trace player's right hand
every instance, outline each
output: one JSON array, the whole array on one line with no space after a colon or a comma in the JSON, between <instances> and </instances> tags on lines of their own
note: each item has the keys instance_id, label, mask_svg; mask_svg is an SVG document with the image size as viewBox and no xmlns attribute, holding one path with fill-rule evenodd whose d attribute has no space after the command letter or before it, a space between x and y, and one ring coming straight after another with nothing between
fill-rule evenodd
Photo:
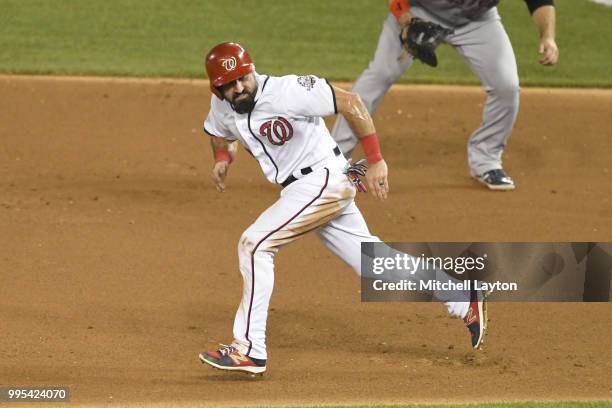
<instances>
[{"instance_id":1,"label":"player's right hand","mask_svg":"<svg viewBox=\"0 0 612 408\"><path fill-rule=\"evenodd\" d=\"M225 192L225 180L229 167L229 162L223 160L215 163L214 167L213 167L211 176L215 184L217 191L221 192Z\"/></svg>"},{"instance_id":2,"label":"player's right hand","mask_svg":"<svg viewBox=\"0 0 612 408\"><path fill-rule=\"evenodd\" d=\"M386 199L389 191L389 186L387 178L388 174L388 168L386 163L383 159L373 164L369 164L368 170L366 174L366 180L369 188L373 195L379 199L382 200Z\"/></svg>"}]
</instances>

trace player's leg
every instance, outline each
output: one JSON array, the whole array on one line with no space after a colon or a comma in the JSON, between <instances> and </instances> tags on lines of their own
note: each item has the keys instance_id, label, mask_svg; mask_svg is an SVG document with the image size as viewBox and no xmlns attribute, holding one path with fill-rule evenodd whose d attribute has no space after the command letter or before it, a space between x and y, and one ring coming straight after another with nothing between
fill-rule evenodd
<instances>
[{"instance_id":1,"label":"player's leg","mask_svg":"<svg viewBox=\"0 0 612 408\"><path fill-rule=\"evenodd\" d=\"M384 22L374 57L366 69L357 80L351 90L360 95L370 114L375 110L393 83L397 81L414 60L409 56L402 61L397 60L402 50L399 38L400 28L394 16L390 13ZM345 119L340 114L337 118L331 134L346 157L350 156L352 151L358 142L357 138L353 133Z\"/></svg>"},{"instance_id":2,"label":"player's leg","mask_svg":"<svg viewBox=\"0 0 612 408\"><path fill-rule=\"evenodd\" d=\"M239 267L243 278L243 290L242 299L235 317L233 330L234 340L230 349L202 353L200 357L203 361L218 368L254 372L264 372L267 356L265 338L268 309L274 283L274 257L280 248L307 233L326 223L342 210L342 200L330 184L334 178L327 169L321 169L295 182L283 190L280 199L260 215L258 219L242 234L238 244Z\"/></svg>"},{"instance_id":3,"label":"player's leg","mask_svg":"<svg viewBox=\"0 0 612 408\"><path fill-rule=\"evenodd\" d=\"M361 276L361 242L382 242L379 238L371 234L363 217L354 202L347 206L341 214L316 231L316 234L326 247L353 269L358 276Z\"/></svg>"},{"instance_id":4,"label":"player's leg","mask_svg":"<svg viewBox=\"0 0 612 408\"><path fill-rule=\"evenodd\" d=\"M491 12L489 20L485 22L473 23L456 31L455 35L450 37L450 42L456 49L480 80L483 88L487 94L487 98L483 114L483 121L481 125L471 136L468 143L468 160L471 173L475 177L484 175L490 171L502 169L502 154L513 129L519 108L519 81L515 57L510 40L496 12ZM500 179L488 187L499 189L513 189L514 185L511 180L504 181ZM494 172L493 177L503 178L501 174Z\"/></svg>"},{"instance_id":5,"label":"player's leg","mask_svg":"<svg viewBox=\"0 0 612 408\"><path fill-rule=\"evenodd\" d=\"M317 235L328 248L345 262L360 276L362 275L361 264L362 253L361 242L380 242L379 238L371 234L363 217L353 201L342 213L317 230ZM482 344L486 330L486 306L483 295L480 291L452 291L436 290L426 294L444 305L451 316L462 318L470 333L472 347L478 349ZM400 280L413 280L417 282L434 278L440 282L452 282L456 284L460 281L440 270L433 271L421 269L411 274L393 275L385 274L372 277L386 281L396 282ZM374 253L362 255L370 258L403 256L407 254L386 245L377 246Z\"/></svg>"},{"instance_id":6,"label":"player's leg","mask_svg":"<svg viewBox=\"0 0 612 408\"><path fill-rule=\"evenodd\" d=\"M361 264L362 252L361 243L366 242L382 242L379 238L370 233L362 214L353 201L342 213L317 230L317 234L326 247L351 267L358 276L362 276ZM463 317L467 311L469 298L469 292L445 291L438 290L426 293L432 298L443 303L452 316ZM458 284L458 280L441 271L419 269L413 273L373 275L368 277L379 279L389 282L398 282L402 280L415 280L413 281L435 279L441 282L450 281ZM397 255L405 256L406 254L387 245L376 246L375 253L362 255L369 258L380 257L393 258Z\"/></svg>"},{"instance_id":7,"label":"player's leg","mask_svg":"<svg viewBox=\"0 0 612 408\"><path fill-rule=\"evenodd\" d=\"M235 342L239 344L247 355L262 359L266 359L265 335L269 301L272 293L274 274L273 258L280 248L319 226L324 224L341 210L340 205L333 199L329 199L329 171L321 171L299 180L284 190L280 199L260 216L243 234L238 245L239 262L244 284L243 297L234 322L234 332Z\"/></svg>"}]
</instances>

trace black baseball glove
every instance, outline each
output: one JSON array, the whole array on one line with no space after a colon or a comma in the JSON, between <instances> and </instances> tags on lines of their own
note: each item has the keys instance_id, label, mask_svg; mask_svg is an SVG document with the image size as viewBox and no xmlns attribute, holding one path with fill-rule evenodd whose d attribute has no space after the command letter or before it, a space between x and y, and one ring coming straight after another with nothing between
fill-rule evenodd
<instances>
[{"instance_id":1,"label":"black baseball glove","mask_svg":"<svg viewBox=\"0 0 612 408\"><path fill-rule=\"evenodd\" d=\"M445 37L454 33L454 31L432 22L425 21L421 19L414 17L407 26L402 29L400 36L400 40L404 49L416 59L420 60L429 66L436 67L438 63L435 51L437 47L445 38Z\"/></svg>"}]
</instances>

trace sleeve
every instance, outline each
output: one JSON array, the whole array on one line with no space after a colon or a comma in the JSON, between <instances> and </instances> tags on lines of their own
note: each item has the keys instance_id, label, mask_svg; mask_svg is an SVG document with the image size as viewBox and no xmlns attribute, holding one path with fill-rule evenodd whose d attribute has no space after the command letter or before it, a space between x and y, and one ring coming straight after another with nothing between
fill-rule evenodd
<instances>
[{"instance_id":1,"label":"sleeve","mask_svg":"<svg viewBox=\"0 0 612 408\"><path fill-rule=\"evenodd\" d=\"M213 95L213 99L211 101L211 107L207 117L203 125L203 129L206 134L213 137L217 137L225 139L229 141L237 140L236 138L229 129L223 122L223 116L216 105Z\"/></svg>"},{"instance_id":2,"label":"sleeve","mask_svg":"<svg viewBox=\"0 0 612 408\"><path fill-rule=\"evenodd\" d=\"M526 3L530 13L533 14L534 11L539 8L546 5L550 5L554 6L554 1L552 0L525 0Z\"/></svg>"},{"instance_id":3,"label":"sleeve","mask_svg":"<svg viewBox=\"0 0 612 408\"><path fill-rule=\"evenodd\" d=\"M323 117L337 114L336 97L332 85L326 80L312 75L300 76L292 75L285 77L285 92L283 93L284 101L284 105L287 113L292 116L319 117Z\"/></svg>"},{"instance_id":4,"label":"sleeve","mask_svg":"<svg viewBox=\"0 0 612 408\"><path fill-rule=\"evenodd\" d=\"M389 0L388 4L390 12L394 15L394 17L398 20L405 14L410 12L410 3L406 0Z\"/></svg>"}]
</instances>

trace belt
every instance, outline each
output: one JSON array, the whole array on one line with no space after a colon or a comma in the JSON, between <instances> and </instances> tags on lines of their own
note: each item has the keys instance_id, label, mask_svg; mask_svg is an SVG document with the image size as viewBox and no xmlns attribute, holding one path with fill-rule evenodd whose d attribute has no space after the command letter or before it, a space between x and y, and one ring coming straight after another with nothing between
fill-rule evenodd
<instances>
[{"instance_id":1,"label":"belt","mask_svg":"<svg viewBox=\"0 0 612 408\"><path fill-rule=\"evenodd\" d=\"M286 180L281 183L282 187L286 187L297 180L296 176L290 175ZM312 173L313 169L309 166L301 169L300 172L303 176ZM341 155L341 151L337 145L333 150L335 156L339 156Z\"/></svg>"}]
</instances>

